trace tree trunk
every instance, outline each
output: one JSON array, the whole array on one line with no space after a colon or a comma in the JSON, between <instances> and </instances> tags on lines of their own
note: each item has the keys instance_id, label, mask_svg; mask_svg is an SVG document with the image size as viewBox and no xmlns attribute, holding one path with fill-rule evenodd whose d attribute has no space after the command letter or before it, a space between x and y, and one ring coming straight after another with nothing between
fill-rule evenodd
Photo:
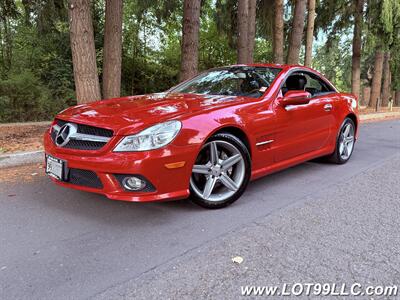
<instances>
[{"instance_id":1,"label":"tree trunk","mask_svg":"<svg viewBox=\"0 0 400 300\"><path fill-rule=\"evenodd\" d=\"M69 7L70 38L72 54L76 95L78 103L86 103L101 99L100 86L97 71L95 46L91 12L89 0L69 0Z\"/></svg>"},{"instance_id":2,"label":"tree trunk","mask_svg":"<svg viewBox=\"0 0 400 300\"><path fill-rule=\"evenodd\" d=\"M396 106L400 106L400 90L397 90L395 93L394 105Z\"/></svg>"},{"instance_id":3,"label":"tree trunk","mask_svg":"<svg viewBox=\"0 0 400 300\"><path fill-rule=\"evenodd\" d=\"M293 20L292 29L290 35L290 39L288 52L287 63L290 64L299 64L299 56L304 28L305 16L306 0L295 0L295 6Z\"/></svg>"},{"instance_id":4,"label":"tree trunk","mask_svg":"<svg viewBox=\"0 0 400 300\"><path fill-rule=\"evenodd\" d=\"M312 61L312 51L314 32L315 11L315 0L308 0L308 17L307 22L306 39L305 60L305 66L310 67L311 67Z\"/></svg>"},{"instance_id":5,"label":"tree trunk","mask_svg":"<svg viewBox=\"0 0 400 300\"><path fill-rule=\"evenodd\" d=\"M354 27L352 57L352 81L351 79L352 93L357 97L359 97L360 91L360 86L361 84L360 79L361 57L362 35L363 10L365 0L356 0L354 10Z\"/></svg>"},{"instance_id":6,"label":"tree trunk","mask_svg":"<svg viewBox=\"0 0 400 300\"><path fill-rule=\"evenodd\" d=\"M370 86L364 86L363 89L362 95L362 99L360 103L360 106L368 106L369 102L370 102L371 88Z\"/></svg>"},{"instance_id":7,"label":"tree trunk","mask_svg":"<svg viewBox=\"0 0 400 300\"><path fill-rule=\"evenodd\" d=\"M393 90L391 92L391 98L393 103L393 107L394 106L396 94L396 92L397 91Z\"/></svg>"},{"instance_id":8,"label":"tree trunk","mask_svg":"<svg viewBox=\"0 0 400 300\"><path fill-rule=\"evenodd\" d=\"M387 107L389 103L390 93L390 67L390 52L386 52L384 56L383 76L383 80L382 97L382 107Z\"/></svg>"},{"instance_id":9,"label":"tree trunk","mask_svg":"<svg viewBox=\"0 0 400 300\"><path fill-rule=\"evenodd\" d=\"M13 43L12 35L10 27L10 22L9 17L4 14L4 16L0 16L0 30L1 28L1 21L3 24L2 41L4 41L1 46L2 48L2 64L6 72L10 70L12 65Z\"/></svg>"},{"instance_id":10,"label":"tree trunk","mask_svg":"<svg viewBox=\"0 0 400 300\"><path fill-rule=\"evenodd\" d=\"M381 92L382 78L383 66L383 62L384 58L383 51L379 49L377 49L375 53L374 72L371 88L371 94L370 98L369 107L374 108L376 107L378 99L380 98Z\"/></svg>"},{"instance_id":11,"label":"tree trunk","mask_svg":"<svg viewBox=\"0 0 400 300\"><path fill-rule=\"evenodd\" d=\"M251 64L254 60L254 49L255 45L256 25L256 13L257 1L255 0L248 0L248 51L247 49L248 55L247 62Z\"/></svg>"},{"instance_id":12,"label":"tree trunk","mask_svg":"<svg viewBox=\"0 0 400 300\"><path fill-rule=\"evenodd\" d=\"M103 95L104 99L114 98L120 96L121 82L121 72L122 50L122 20L123 4L122 0L106 0L105 19L104 47L103 72Z\"/></svg>"},{"instance_id":13,"label":"tree trunk","mask_svg":"<svg viewBox=\"0 0 400 300\"><path fill-rule=\"evenodd\" d=\"M239 0L238 5L237 19L238 25L238 32L237 53L237 60L239 64L244 64L248 62L248 0Z\"/></svg>"},{"instance_id":14,"label":"tree trunk","mask_svg":"<svg viewBox=\"0 0 400 300\"><path fill-rule=\"evenodd\" d=\"M26 26L31 26L30 17L31 19L32 7L33 1L27 0L22 0L22 4L24 9L24 21Z\"/></svg>"},{"instance_id":15,"label":"tree trunk","mask_svg":"<svg viewBox=\"0 0 400 300\"><path fill-rule=\"evenodd\" d=\"M274 63L281 64L285 63L284 62L283 50L284 44L284 18L283 20L284 9L283 5L284 5L283 0L275 0L274 3L274 12L275 14L273 32L273 55Z\"/></svg>"},{"instance_id":16,"label":"tree trunk","mask_svg":"<svg viewBox=\"0 0 400 300\"><path fill-rule=\"evenodd\" d=\"M180 80L183 81L191 78L195 76L198 72L198 53L199 39L200 17L201 0L184 0L184 11L182 29L181 61Z\"/></svg>"}]
</instances>

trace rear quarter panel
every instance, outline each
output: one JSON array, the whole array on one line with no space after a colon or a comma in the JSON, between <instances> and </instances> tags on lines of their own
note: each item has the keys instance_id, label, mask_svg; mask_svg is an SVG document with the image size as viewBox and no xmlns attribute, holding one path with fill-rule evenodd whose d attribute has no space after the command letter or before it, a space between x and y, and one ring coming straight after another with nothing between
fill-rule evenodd
<instances>
[{"instance_id":1,"label":"rear quarter panel","mask_svg":"<svg viewBox=\"0 0 400 300\"><path fill-rule=\"evenodd\" d=\"M358 104L357 97L351 94L347 93L339 93L336 97L334 108L334 112L336 121L336 130L338 131L341 125L346 117L350 116L355 119L356 131L356 138L358 138L359 127L359 123Z\"/></svg>"}]
</instances>

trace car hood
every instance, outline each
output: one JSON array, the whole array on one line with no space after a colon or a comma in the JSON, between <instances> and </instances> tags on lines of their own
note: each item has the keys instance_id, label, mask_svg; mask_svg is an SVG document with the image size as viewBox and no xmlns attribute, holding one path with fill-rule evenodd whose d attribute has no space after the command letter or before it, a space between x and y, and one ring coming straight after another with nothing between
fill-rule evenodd
<instances>
[{"instance_id":1,"label":"car hood","mask_svg":"<svg viewBox=\"0 0 400 300\"><path fill-rule=\"evenodd\" d=\"M99 101L88 104L79 105L66 109L56 117L64 120L104 128L112 129L116 135L126 134L140 130L157 123L172 119L178 119L189 114L193 114L218 109L224 107L243 103L250 100L249 98L232 96L217 96L205 95L183 94L160 93L156 94L126 97Z\"/></svg>"}]
</instances>

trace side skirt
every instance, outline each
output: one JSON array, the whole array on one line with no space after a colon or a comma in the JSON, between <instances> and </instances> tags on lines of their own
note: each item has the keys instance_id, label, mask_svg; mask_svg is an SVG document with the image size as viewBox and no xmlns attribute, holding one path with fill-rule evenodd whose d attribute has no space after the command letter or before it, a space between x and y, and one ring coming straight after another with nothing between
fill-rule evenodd
<instances>
[{"instance_id":1,"label":"side skirt","mask_svg":"<svg viewBox=\"0 0 400 300\"><path fill-rule=\"evenodd\" d=\"M295 157L288 160L283 161L252 171L251 180L254 180L269 174L297 165L316 158L332 154L333 151L331 146L324 148Z\"/></svg>"}]
</instances>

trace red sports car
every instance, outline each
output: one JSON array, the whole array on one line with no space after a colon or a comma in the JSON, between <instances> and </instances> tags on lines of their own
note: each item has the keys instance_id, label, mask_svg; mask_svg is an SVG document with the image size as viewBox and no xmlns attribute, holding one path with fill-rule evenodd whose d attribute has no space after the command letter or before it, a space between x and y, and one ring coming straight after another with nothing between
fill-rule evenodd
<instances>
[{"instance_id":1,"label":"red sports car","mask_svg":"<svg viewBox=\"0 0 400 300\"><path fill-rule=\"evenodd\" d=\"M348 161L353 152L358 126L357 99L353 95L341 93L325 78L314 70L300 66L264 64L230 66L209 70L163 93L128 97L101 101L69 108L58 114L44 138L46 158L46 171L58 185L103 194L111 199L142 202L186 198L190 195L195 203L208 208L219 208L231 204L243 194L250 180L315 158L325 156L335 163L342 164Z\"/></svg>"}]
</instances>

